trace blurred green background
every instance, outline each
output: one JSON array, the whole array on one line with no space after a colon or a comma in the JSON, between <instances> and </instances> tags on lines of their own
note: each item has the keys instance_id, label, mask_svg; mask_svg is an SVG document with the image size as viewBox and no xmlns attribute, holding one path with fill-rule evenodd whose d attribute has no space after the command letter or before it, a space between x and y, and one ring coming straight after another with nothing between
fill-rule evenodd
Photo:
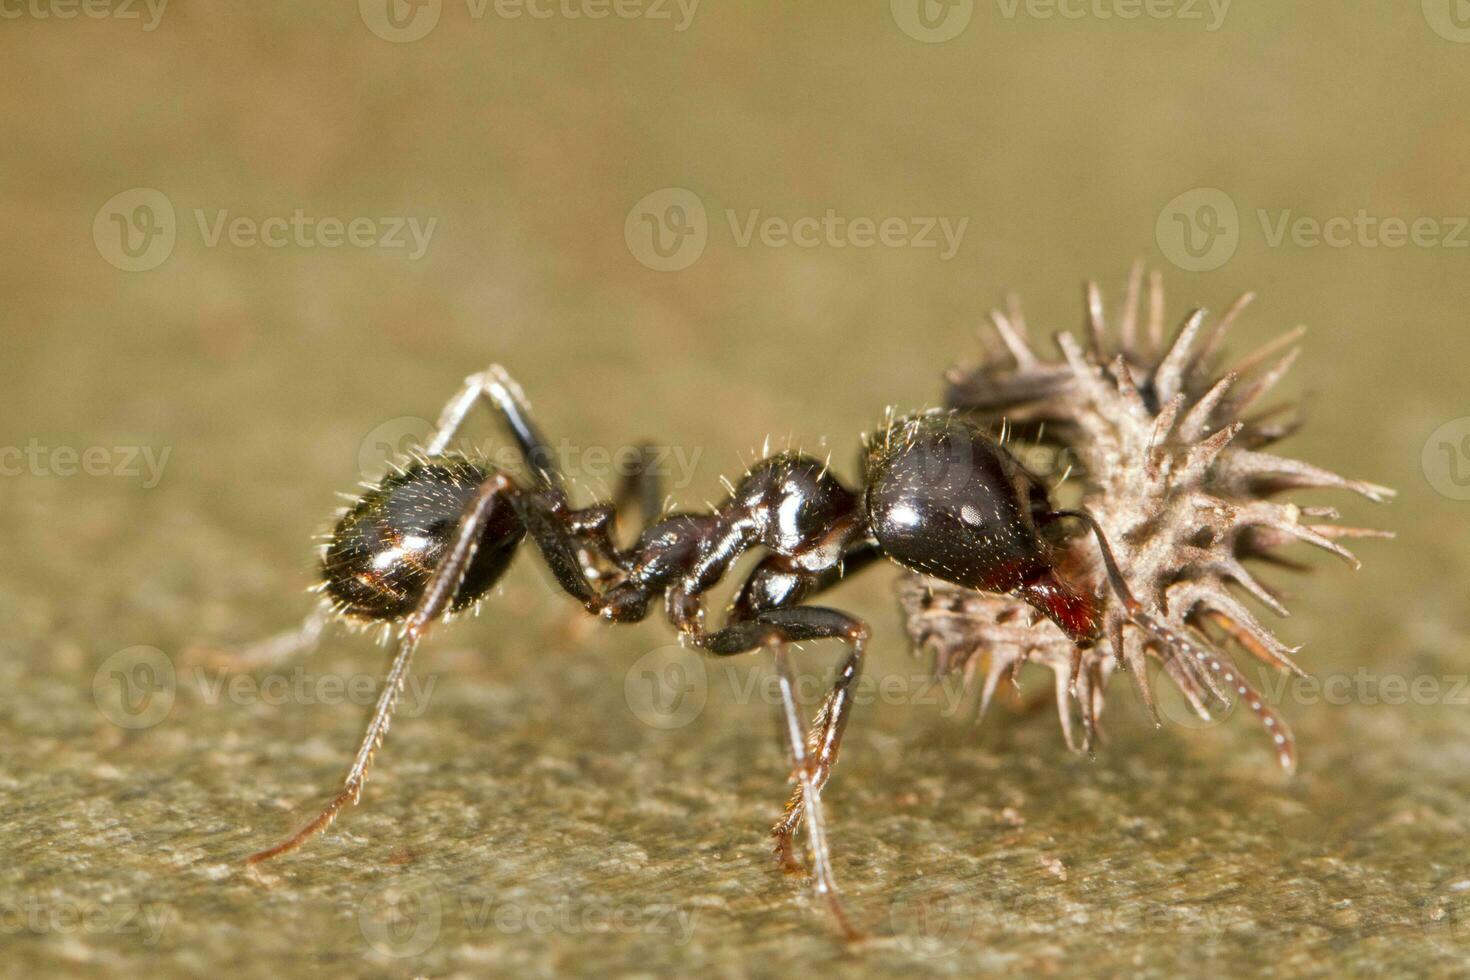
<instances>
[{"instance_id":1,"label":"blurred green background","mask_svg":"<svg viewBox=\"0 0 1470 980\"><path fill-rule=\"evenodd\" d=\"M789 973L800 970L1077 973L1463 973L1470 946L1466 579L1470 485L1470 265L1470 14L1463 3L933 2L804 3L366 0L331 4L0 0L0 466L0 952L8 972L330 974ZM432 703L397 722L363 803L306 850L253 879L238 859L290 830L342 775L367 709L337 696L220 694L219 650L290 627L309 606L312 542L337 501L477 368L503 361L526 387L549 434L583 450L656 439L698 454L675 499L698 507L767 437L829 448L844 475L883 408L933 405L945 366L975 357L974 327L1009 288L1045 333L1079 324L1081 281L1098 276L1114 299L1135 257L1164 269L1172 317L1257 290L1237 350L1301 322L1312 329L1292 382L1312 411L1288 452L1402 492L1388 509L1337 498L1349 520L1395 529L1396 542L1363 542L1364 570L1299 577L1284 635L1317 675L1432 680L1426 703L1284 704L1304 747L1301 773L1283 780L1248 722L1154 733L1116 677L1108 745L1094 762L1067 754L1051 720L1002 708L979 730L902 694L860 707L828 799L838 874L872 941L843 949L800 883L770 868L763 835L785 792L771 707L711 672L707 701L682 728L647 724L637 665L695 672L659 621L612 632L583 622L526 560L476 621L441 631L417 663ZM875 623L872 675L909 682L925 665L907 655L887 570L844 585L836 601ZM385 656L367 637L333 637L314 658L242 676L377 679ZM825 217L845 228L784 244L776 224L747 238L750 221ZM146 662L141 698L119 717L110 665ZM600 494L609 483L589 461L580 486ZM832 651L814 647L802 663L829 670ZM303 230L263 244L298 212Z\"/></svg>"}]
</instances>

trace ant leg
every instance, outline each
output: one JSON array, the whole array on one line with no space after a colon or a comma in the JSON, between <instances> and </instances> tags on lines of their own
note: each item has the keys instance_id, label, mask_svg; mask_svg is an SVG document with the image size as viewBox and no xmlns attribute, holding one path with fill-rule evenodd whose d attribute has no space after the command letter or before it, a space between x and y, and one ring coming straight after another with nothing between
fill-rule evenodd
<instances>
[{"instance_id":1,"label":"ant leg","mask_svg":"<svg viewBox=\"0 0 1470 980\"><path fill-rule=\"evenodd\" d=\"M770 830L778 863L787 872L799 872L801 868L794 855L793 836L802 819L811 792L819 793L825 785L836 762L851 707L850 689L860 670L866 637L862 636L856 643L841 667L832 687L815 717L807 737L812 757L813 777L810 789L804 782L797 785L785 805L782 817Z\"/></svg>"},{"instance_id":2,"label":"ant leg","mask_svg":"<svg viewBox=\"0 0 1470 980\"><path fill-rule=\"evenodd\" d=\"M601 594L593 584L599 574L584 563L581 545L585 540L585 533L579 536L572 512L567 511L554 499L549 501L536 492L519 491L512 497L518 516L561 588L595 615L601 611Z\"/></svg>"},{"instance_id":3,"label":"ant leg","mask_svg":"<svg viewBox=\"0 0 1470 980\"><path fill-rule=\"evenodd\" d=\"M284 631L237 649L228 656L230 666L235 669L250 670L283 662L315 651L326 628L332 620L331 606L323 601L315 607L296 628Z\"/></svg>"},{"instance_id":4,"label":"ant leg","mask_svg":"<svg viewBox=\"0 0 1470 980\"><path fill-rule=\"evenodd\" d=\"M734 602L734 613L739 620L752 618L758 611L783 606L790 607L839 583L846 575L859 571L881 558L881 551L872 542L860 542L849 550L838 566L818 574L791 571L788 562L778 556L769 556L761 562L746 580ZM815 784L818 791L824 786L836 761L850 708L849 690L861 667L862 646L857 646L849 654L813 722L808 735L809 750L815 758ZM794 788L781 817L771 829L777 862L789 874L805 871L795 857L792 839L802 819L804 788L799 785Z\"/></svg>"},{"instance_id":5,"label":"ant leg","mask_svg":"<svg viewBox=\"0 0 1470 980\"><path fill-rule=\"evenodd\" d=\"M565 525L578 543L578 561L589 581L596 583L607 577L605 570L609 566L617 572L626 574L631 571L636 559L633 546L628 549L620 548L617 541L618 518L634 500L638 503L641 515L640 528L652 525L662 513L663 503L658 475L653 469L651 447L645 444L638 447L639 457L633 468L623 475L611 503L598 503L565 512Z\"/></svg>"},{"instance_id":6,"label":"ant leg","mask_svg":"<svg viewBox=\"0 0 1470 980\"><path fill-rule=\"evenodd\" d=\"M614 509L621 514L632 503L637 502L642 525L646 526L659 519L665 506L660 476L655 467L654 447L649 442L638 445L639 454L636 469L624 474L614 497Z\"/></svg>"},{"instance_id":7,"label":"ant leg","mask_svg":"<svg viewBox=\"0 0 1470 980\"><path fill-rule=\"evenodd\" d=\"M794 676L790 666L787 647L784 643L775 648L774 655L778 670L779 684L786 724L786 730L795 773L807 801L807 826L813 862L816 893L825 897L845 936L850 940L861 937L848 920L839 897L831 868L822 808L811 765L807 756L801 711L796 701Z\"/></svg>"},{"instance_id":8,"label":"ant leg","mask_svg":"<svg viewBox=\"0 0 1470 980\"><path fill-rule=\"evenodd\" d=\"M373 757L388 730L391 717L418 644L447 609L472 558L481 533L497 506L509 506L519 490L505 474L497 474L483 483L467 506L451 546L426 583L423 595L417 606L404 622L396 652L361 745L341 789L313 820L285 841L250 856L246 863L254 865L294 850L313 835L326 829L346 805L358 802Z\"/></svg>"},{"instance_id":9,"label":"ant leg","mask_svg":"<svg viewBox=\"0 0 1470 980\"><path fill-rule=\"evenodd\" d=\"M524 462L536 479L539 489L547 494L552 510L565 512L567 526L576 539L575 554L584 578L594 582L606 577L605 567L625 570L627 558L616 545L614 538L616 505L597 504L577 510L571 508L565 482L549 442L534 421L529 402L520 386L501 365L494 364L482 372L469 376L461 389L442 410L434 437L424 451L430 455L442 454L478 400L485 399L501 420L518 448ZM640 464L626 482L639 492L650 493L643 485L646 451L640 446ZM661 500L655 503L655 514L661 507ZM658 490L655 486L651 492L656 499Z\"/></svg>"},{"instance_id":10,"label":"ant leg","mask_svg":"<svg viewBox=\"0 0 1470 980\"><path fill-rule=\"evenodd\" d=\"M434 437L424 450L430 456L442 454L477 401L483 397L494 408L517 445L524 461L542 484L565 496L565 486L551 447L532 419L530 405L521 388L500 365L494 364L482 372L469 376L461 389L445 407L440 416Z\"/></svg>"},{"instance_id":11,"label":"ant leg","mask_svg":"<svg viewBox=\"0 0 1470 980\"><path fill-rule=\"evenodd\" d=\"M787 730L801 804L791 825L804 816L812 859L815 892L827 901L848 939L860 937L844 913L830 863L820 791L834 762L851 705L850 688L859 671L869 632L865 623L839 611L823 607L795 606L761 611L751 620L735 623L698 639L699 645L718 655L731 655L762 647L774 647ZM817 719L820 731L815 750L810 750L793 692L794 685L786 649L787 643L838 637L850 645L849 655ZM777 848L789 856L789 832Z\"/></svg>"}]
</instances>

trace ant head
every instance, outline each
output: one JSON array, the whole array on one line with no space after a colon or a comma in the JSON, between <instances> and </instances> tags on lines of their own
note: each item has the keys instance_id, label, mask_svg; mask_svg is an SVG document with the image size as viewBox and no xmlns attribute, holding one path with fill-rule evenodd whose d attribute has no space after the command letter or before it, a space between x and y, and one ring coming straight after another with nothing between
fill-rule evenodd
<instances>
[{"instance_id":1,"label":"ant head","mask_svg":"<svg viewBox=\"0 0 1470 980\"><path fill-rule=\"evenodd\" d=\"M416 607L430 576L453 539L467 505L490 475L484 468L460 456L449 455L417 460L374 485L343 513L329 537L322 556L323 589L337 611L353 619L388 622L408 615ZM503 574L526 530L508 501L499 501L492 507L479 545L451 603L451 610L463 609L485 594Z\"/></svg>"},{"instance_id":2,"label":"ant head","mask_svg":"<svg viewBox=\"0 0 1470 980\"><path fill-rule=\"evenodd\" d=\"M1045 486L996 440L962 416L946 413L927 413L896 421L868 444L866 506L870 529L887 556L907 567L977 591L1015 594L1033 605L1077 641L1091 643L1098 635L1098 614L1092 598L1076 591L1057 575L1052 550L1042 531L1055 517Z\"/></svg>"}]
</instances>

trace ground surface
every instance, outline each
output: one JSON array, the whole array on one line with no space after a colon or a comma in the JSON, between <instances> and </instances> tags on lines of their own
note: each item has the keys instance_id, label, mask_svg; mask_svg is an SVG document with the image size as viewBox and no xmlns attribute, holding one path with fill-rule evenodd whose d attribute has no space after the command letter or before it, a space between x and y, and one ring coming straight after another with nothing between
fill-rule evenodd
<instances>
[{"instance_id":1,"label":"ground surface","mask_svg":"<svg viewBox=\"0 0 1470 980\"><path fill-rule=\"evenodd\" d=\"M1470 48L1434 33L1416 5L1340 4L1333 14L1241 3L1215 31L1188 19L1061 19L979 5L963 35L932 46L905 36L883 4L700 8L688 31L654 20L511 20L449 4L431 35L404 45L374 37L353 9L203 2L169 7L153 32L127 20L6 20L0 152L0 448L0 544L0 959L5 973L204 975L810 974L838 967L857 974L1465 975L1470 947L1470 732L1465 473L1466 398L1466 252L1453 247L1272 244L1280 215L1436 217L1448 236L1470 200L1464 91ZM660 623L611 632L578 620L530 561L517 566L481 616L433 638L363 803L308 849L252 877L240 858L290 830L341 778L385 659L369 637L333 637L314 658L230 675L218 651L287 627L307 609L311 538L346 491L439 407L463 374L499 359L517 371L590 492L609 483L597 454L652 436L688 453L675 497L698 507L767 434L831 448L842 474L885 405L923 406L1003 288L1021 289L1045 330L1078 323L1078 283L1093 273L1115 288L1137 254L1165 267L1175 309L1258 290L1242 345L1301 321L1313 327L1296 384L1316 397L1293 453L1403 491L1388 508L1338 499L1348 517L1396 529L1396 542L1364 542L1361 573L1330 564L1290 582L1296 615L1280 625L1324 686L1275 689L1304 746L1301 772L1284 780L1249 721L1155 732L1115 680L1107 744L1094 762L1067 754L1047 713L1004 703L975 729L906 653L886 570L844 585L833 601L874 621L873 679L827 798L839 877L870 942L844 948L798 882L773 870L763 834L785 794L766 664L706 664L675 649ZM969 217L959 250L743 244L725 213L821 217L829 207L849 216ZM395 249L210 243L219 211L258 220L302 209L314 216L438 218L430 249L416 260ZM662 187L689 187L708 209L709 246L688 269L654 272L626 242L629 208ZM1195 186L1222 188L1239 210L1239 250L1217 270L1196 274L1156 223L1167 201ZM150 271L123 272L106 202L136 186L162 191L177 215L174 252ZM814 676L832 665L818 646L801 661Z\"/></svg>"}]
</instances>

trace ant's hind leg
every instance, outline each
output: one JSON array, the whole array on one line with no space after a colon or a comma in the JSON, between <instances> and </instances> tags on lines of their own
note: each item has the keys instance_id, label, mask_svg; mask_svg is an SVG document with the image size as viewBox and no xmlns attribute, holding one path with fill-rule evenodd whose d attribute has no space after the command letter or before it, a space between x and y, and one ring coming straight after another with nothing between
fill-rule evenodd
<instances>
[{"instance_id":1,"label":"ant's hind leg","mask_svg":"<svg viewBox=\"0 0 1470 980\"><path fill-rule=\"evenodd\" d=\"M330 604L324 601L317 604L296 627L242 645L216 646L205 644L193 644L185 654L191 662L206 663L230 672L246 672L276 666L315 652L323 635L334 618Z\"/></svg>"},{"instance_id":2,"label":"ant's hind leg","mask_svg":"<svg viewBox=\"0 0 1470 980\"><path fill-rule=\"evenodd\" d=\"M443 454L476 402L483 397L498 414L517 446L525 463L542 484L565 496L565 485L550 445L532 419L530 405L519 385L502 366L494 364L482 372L469 376L460 390L444 408L437 423L435 435L425 449L429 456Z\"/></svg>"},{"instance_id":3,"label":"ant's hind leg","mask_svg":"<svg viewBox=\"0 0 1470 980\"><path fill-rule=\"evenodd\" d=\"M390 721L417 646L437 620L445 614L472 559L484 527L491 522L496 507L508 507L518 490L508 477L500 473L485 481L465 508L449 549L430 575L418 604L403 622L398 646L361 744L340 790L323 808L314 819L286 840L247 858L248 865L255 865L294 850L312 836L326 829L346 806L358 801L374 756L388 730Z\"/></svg>"},{"instance_id":4,"label":"ant's hind leg","mask_svg":"<svg viewBox=\"0 0 1470 980\"><path fill-rule=\"evenodd\" d=\"M298 626L239 648L229 655L229 664L234 669L251 670L278 664L315 651L326 628L332 619L332 611L329 603L321 602L311 610Z\"/></svg>"},{"instance_id":5,"label":"ant's hind leg","mask_svg":"<svg viewBox=\"0 0 1470 980\"><path fill-rule=\"evenodd\" d=\"M831 867L820 791L833 767L851 706L851 685L858 675L869 632L865 623L835 609L796 606L762 611L750 620L735 623L702 638L699 645L718 655L731 655L762 647L774 648L785 719L785 729L798 787L783 819L777 826L778 852L786 863L795 864L790 842L795 827L804 817L812 861L815 892L827 901L844 933L851 939L861 936L850 923L843 908ZM811 733L805 730L794 692L795 685L786 649L787 643L836 637L846 641L851 649Z\"/></svg>"},{"instance_id":6,"label":"ant's hind leg","mask_svg":"<svg viewBox=\"0 0 1470 980\"><path fill-rule=\"evenodd\" d=\"M469 376L462 387L441 412L434 436L424 449L429 456L444 453L476 403L483 398L495 412L516 444L523 461L536 480L534 488L542 492L554 510L565 513L565 526L577 539L575 553L584 578L594 582L604 578L604 567L622 568L624 558L613 538L615 506L599 503L579 510L572 510L565 480L551 445L533 419L530 404L520 386L501 365L494 364L482 372ZM628 480L640 493L647 495L642 483L645 467L641 461Z\"/></svg>"}]
</instances>

